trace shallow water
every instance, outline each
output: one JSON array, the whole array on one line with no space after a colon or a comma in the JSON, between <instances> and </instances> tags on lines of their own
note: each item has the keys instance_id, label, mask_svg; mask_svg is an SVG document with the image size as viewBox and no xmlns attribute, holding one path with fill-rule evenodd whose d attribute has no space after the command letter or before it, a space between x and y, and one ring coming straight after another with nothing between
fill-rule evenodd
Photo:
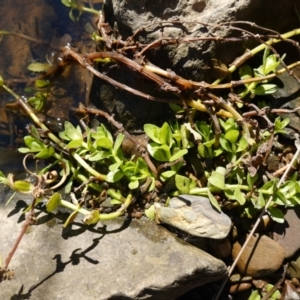
<instances>
[{"instance_id":1,"label":"shallow water","mask_svg":"<svg viewBox=\"0 0 300 300\"><path fill-rule=\"evenodd\" d=\"M7 1L0 0L0 31L6 31L24 34L39 41L33 42L15 35L3 35L0 42L0 74L4 79L6 84L20 96L30 98L34 94L24 92L25 87L36 87L28 81L35 75L26 68L29 64L36 61L42 63L53 62L60 47L69 43L78 50L87 51L96 47L91 39L91 33L86 31L85 27L93 29L93 20L89 15L83 14L78 22L73 22L69 17L69 9L58 0L33 0L25 3L21 0ZM57 131L66 119L75 119L70 111L70 107L76 107L79 102L87 103L92 76L78 66L72 66L65 71L62 76L54 78L50 96L45 109L41 115L48 126ZM17 149L22 143L23 137L27 133L25 127L30 121L27 117L21 114L19 110L13 108L7 109L6 104L16 101L11 95L0 89L0 170L7 172L16 170L22 159L17 153ZM8 168L11 163L12 169Z\"/></svg>"}]
</instances>

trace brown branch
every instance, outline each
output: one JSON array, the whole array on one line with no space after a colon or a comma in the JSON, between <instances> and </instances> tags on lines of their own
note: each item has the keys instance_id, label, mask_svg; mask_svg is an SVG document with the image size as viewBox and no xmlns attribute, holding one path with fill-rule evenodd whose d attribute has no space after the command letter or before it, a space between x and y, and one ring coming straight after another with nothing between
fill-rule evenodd
<instances>
[{"instance_id":1,"label":"brown branch","mask_svg":"<svg viewBox=\"0 0 300 300\"><path fill-rule=\"evenodd\" d=\"M148 100L160 102L171 103L169 102L176 103L180 103L180 99L165 99L154 97L152 96L139 91L119 82L105 75L98 71L89 64L86 59L88 57L83 57L71 49L71 48L67 46L62 49L65 55L65 59L72 57L70 58L72 58L79 63L83 67L87 69L95 75L101 79L111 84L120 89L124 90L133 94L139 96ZM107 53L111 53L109 52L104 52Z\"/></svg>"}]
</instances>

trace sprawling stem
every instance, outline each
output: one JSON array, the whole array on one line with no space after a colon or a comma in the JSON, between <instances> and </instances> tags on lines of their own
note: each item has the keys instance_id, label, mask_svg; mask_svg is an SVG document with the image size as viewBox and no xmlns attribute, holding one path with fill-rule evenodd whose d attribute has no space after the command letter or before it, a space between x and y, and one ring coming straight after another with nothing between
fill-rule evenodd
<instances>
[{"instance_id":1,"label":"sprawling stem","mask_svg":"<svg viewBox=\"0 0 300 300\"><path fill-rule=\"evenodd\" d=\"M295 35L299 35L300 33L300 28L298 28L281 35L282 39L271 39L260 45L251 50L249 50L243 55L233 62L229 68L228 67L228 72L232 73L241 65L247 60L252 57L259 52L263 50L267 47L276 43L283 41ZM221 78L217 80L211 85L217 85L225 78Z\"/></svg>"},{"instance_id":2,"label":"sprawling stem","mask_svg":"<svg viewBox=\"0 0 300 300\"><path fill-rule=\"evenodd\" d=\"M124 213L130 204L132 200L132 196L133 195L129 194L126 199L125 201L119 209L115 212L110 213L106 214L100 214L99 217L99 221L108 220L110 220L120 216ZM85 215L89 215L90 213L91 212L83 208L78 208L78 205L76 205L70 202L65 200L61 200L61 205L71 210L80 212L81 214Z\"/></svg>"}]
</instances>

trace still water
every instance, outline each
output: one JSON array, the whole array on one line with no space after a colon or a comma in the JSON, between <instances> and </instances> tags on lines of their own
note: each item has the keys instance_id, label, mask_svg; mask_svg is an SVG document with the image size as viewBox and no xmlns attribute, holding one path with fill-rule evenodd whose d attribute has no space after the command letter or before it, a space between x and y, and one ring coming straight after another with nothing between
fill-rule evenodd
<instances>
[{"instance_id":1,"label":"still water","mask_svg":"<svg viewBox=\"0 0 300 300\"><path fill-rule=\"evenodd\" d=\"M19 95L28 99L36 92L36 87L31 79L37 75L26 69L31 62L55 63L60 47L68 43L80 51L85 52L92 51L95 45L91 38L91 33L95 30L93 18L86 14L82 15L77 23L69 18L69 8L65 7L59 0L36 0L28 1L18 0L12 1L0 0L0 31L8 31L14 35L1 35L0 40L0 74L10 88ZM71 66L63 75L54 79L51 89L47 94L47 103L44 110L40 116L46 122L48 126L59 129L65 119L74 118L69 108L77 106L79 102L87 103L89 96L90 87L92 82L92 77L89 73L78 66ZM26 135L26 125L31 121L19 111L13 104L15 100L11 95L0 89L0 170L7 172L12 172L20 167L22 156L18 154L17 149L22 143L23 136ZM30 41L17 35L22 34L37 41ZM100 10L100 4L95 3L94 7Z\"/></svg>"}]
</instances>

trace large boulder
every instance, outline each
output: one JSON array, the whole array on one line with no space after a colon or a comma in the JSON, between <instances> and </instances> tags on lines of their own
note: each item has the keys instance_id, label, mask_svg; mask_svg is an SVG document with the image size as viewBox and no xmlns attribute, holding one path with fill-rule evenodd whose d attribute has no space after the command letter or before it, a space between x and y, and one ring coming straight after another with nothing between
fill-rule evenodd
<instances>
[{"instance_id":1,"label":"large boulder","mask_svg":"<svg viewBox=\"0 0 300 300\"><path fill-rule=\"evenodd\" d=\"M37 225L33 225L23 238L9 266L14 270L14 278L1 282L0 299L40 299L47 300L58 299L71 300L82 299L88 300L127 299L175 299L186 292L198 286L219 280L227 274L227 269L224 263L201 250L177 238L163 227L148 219L134 220L128 222L124 217L92 227L85 226L78 220L72 227L62 230L62 224L67 215L60 212L56 215L39 212L37 216L38 221ZM8 197L7 190L2 188L1 193L0 218L1 222L0 241L0 254L4 261L11 249L23 225L24 215L21 211L24 206L24 197L19 196L9 206L3 206L4 202Z\"/></svg>"},{"instance_id":2,"label":"large boulder","mask_svg":"<svg viewBox=\"0 0 300 300\"><path fill-rule=\"evenodd\" d=\"M296 14L293 0L277 1L276 5L267 1L255 0L191 0L166 0L162 1L144 0L131 0L127 1L107 0L104 3L104 12L106 20L112 29L113 37L127 42L128 49L135 43L142 46L138 49L120 52L133 59L142 58L165 70L169 69L184 78L199 81L203 80L211 82L216 78L224 76L227 72L225 66L230 64L248 48L252 48L258 44L249 34L241 41L203 41L195 40L190 43L189 39L218 36L223 37L240 37L243 32L232 29L234 26L242 28L254 33L267 34L274 34L251 26L254 21L257 25L276 30L281 33L299 27L299 21ZM150 101L115 88L105 82L95 79L90 100L97 106L116 115L117 119L128 129L142 129L144 123L159 123L167 119L169 110L167 105ZM117 68L110 68L101 67L101 71L118 81L152 96L169 99L175 96L161 91L157 85L147 80L139 73L130 72L120 63ZM248 24L235 24L223 26L218 26L208 35L213 25L232 21L248 21ZM157 41L156 45L139 55L144 46ZM180 98L186 99L190 96L183 93ZM172 44L168 44L168 39L173 39ZM180 39L186 39L185 43Z\"/></svg>"}]
</instances>

